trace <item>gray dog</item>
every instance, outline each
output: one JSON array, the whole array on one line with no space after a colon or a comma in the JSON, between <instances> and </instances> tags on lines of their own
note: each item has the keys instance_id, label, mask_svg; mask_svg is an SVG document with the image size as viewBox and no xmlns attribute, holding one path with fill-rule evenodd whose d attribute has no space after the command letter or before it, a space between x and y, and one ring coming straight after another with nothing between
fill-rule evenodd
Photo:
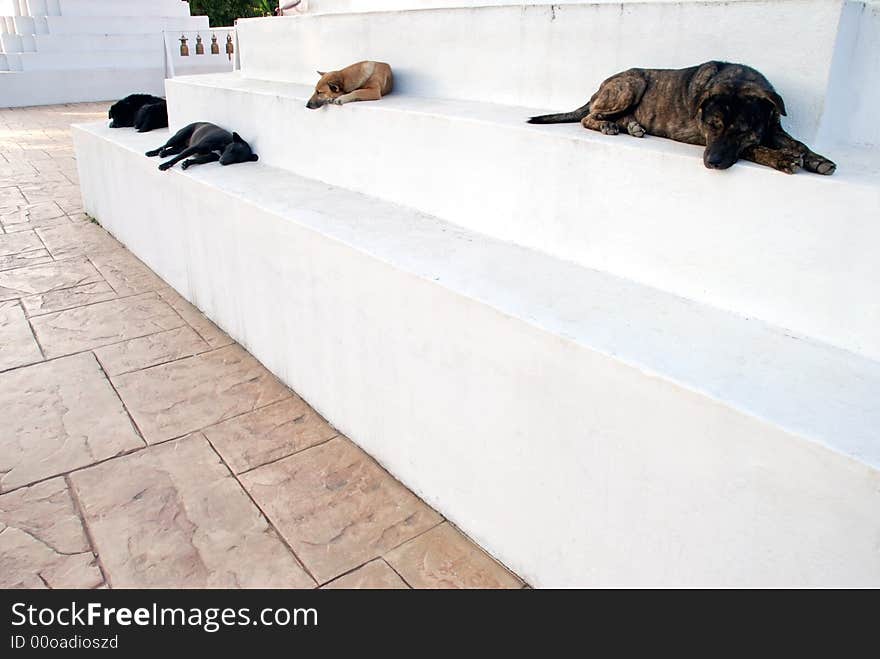
<instances>
[{"instance_id":1,"label":"gray dog","mask_svg":"<svg viewBox=\"0 0 880 659\"><path fill-rule=\"evenodd\" d=\"M633 136L642 137L646 134L669 138L680 142L705 146L703 160L706 168L726 169L742 158L791 174L799 167L828 176L835 171L836 165L787 134L780 125L780 115L786 114L783 101L763 75L748 66L713 61L683 69L631 69L606 79L587 104L572 112L531 117L528 123L541 124L580 122L585 128L612 135L623 129Z\"/></svg>"}]
</instances>

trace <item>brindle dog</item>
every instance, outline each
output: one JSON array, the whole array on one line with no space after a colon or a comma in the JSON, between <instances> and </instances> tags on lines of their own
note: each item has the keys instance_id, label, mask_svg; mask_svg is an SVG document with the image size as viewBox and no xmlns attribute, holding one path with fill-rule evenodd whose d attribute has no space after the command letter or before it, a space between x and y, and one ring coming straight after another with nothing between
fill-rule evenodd
<instances>
[{"instance_id":1,"label":"brindle dog","mask_svg":"<svg viewBox=\"0 0 880 659\"><path fill-rule=\"evenodd\" d=\"M786 115L784 102L764 76L754 69L744 65L713 61L683 69L631 69L606 79L587 104L572 112L532 117L528 122L538 124L580 122L586 128L614 136L622 129L637 138L648 134L706 147L703 156L705 166L712 169L726 169L742 158L791 174L799 167L824 175L831 175L837 167L833 162L814 152L784 131L780 123L780 115Z\"/></svg>"}]
</instances>

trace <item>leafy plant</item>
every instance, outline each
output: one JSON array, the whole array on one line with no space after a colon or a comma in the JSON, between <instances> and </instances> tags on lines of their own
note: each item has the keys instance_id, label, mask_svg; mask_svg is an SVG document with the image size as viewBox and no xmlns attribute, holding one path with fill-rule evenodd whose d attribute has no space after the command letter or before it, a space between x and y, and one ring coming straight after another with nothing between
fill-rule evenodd
<instances>
[{"instance_id":1,"label":"leafy plant","mask_svg":"<svg viewBox=\"0 0 880 659\"><path fill-rule=\"evenodd\" d=\"M242 18L269 15L273 14L278 5L277 0L190 0L191 14L196 15L209 15L211 27L217 27L232 26L237 18Z\"/></svg>"}]
</instances>

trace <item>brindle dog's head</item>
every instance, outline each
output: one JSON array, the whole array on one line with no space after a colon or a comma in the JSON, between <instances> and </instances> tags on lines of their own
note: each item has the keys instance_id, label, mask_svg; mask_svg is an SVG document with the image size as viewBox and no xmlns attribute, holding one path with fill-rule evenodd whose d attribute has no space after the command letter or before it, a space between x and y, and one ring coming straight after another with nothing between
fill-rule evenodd
<instances>
[{"instance_id":1,"label":"brindle dog's head","mask_svg":"<svg viewBox=\"0 0 880 659\"><path fill-rule=\"evenodd\" d=\"M706 144L703 158L705 166L712 169L726 169L734 164L745 149L760 144L771 127L786 113L783 100L757 71L744 66L738 66L712 79L700 97L697 110L697 119Z\"/></svg>"},{"instance_id":2,"label":"brindle dog's head","mask_svg":"<svg viewBox=\"0 0 880 659\"><path fill-rule=\"evenodd\" d=\"M338 71L324 73L318 70L318 73L321 77L315 88L315 92L307 103L307 108L312 109L316 109L332 102L344 93L342 77Z\"/></svg>"}]
</instances>

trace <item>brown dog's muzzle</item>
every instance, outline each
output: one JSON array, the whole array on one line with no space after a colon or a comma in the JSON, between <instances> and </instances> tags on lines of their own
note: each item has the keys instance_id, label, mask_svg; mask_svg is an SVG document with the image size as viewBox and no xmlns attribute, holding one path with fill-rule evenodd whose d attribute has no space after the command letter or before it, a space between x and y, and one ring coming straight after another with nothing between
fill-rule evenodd
<instances>
[{"instance_id":1,"label":"brown dog's muzzle","mask_svg":"<svg viewBox=\"0 0 880 659\"><path fill-rule=\"evenodd\" d=\"M313 95L307 103L306 107L310 109L317 109L329 102L325 99L320 99L317 95Z\"/></svg>"}]
</instances>

